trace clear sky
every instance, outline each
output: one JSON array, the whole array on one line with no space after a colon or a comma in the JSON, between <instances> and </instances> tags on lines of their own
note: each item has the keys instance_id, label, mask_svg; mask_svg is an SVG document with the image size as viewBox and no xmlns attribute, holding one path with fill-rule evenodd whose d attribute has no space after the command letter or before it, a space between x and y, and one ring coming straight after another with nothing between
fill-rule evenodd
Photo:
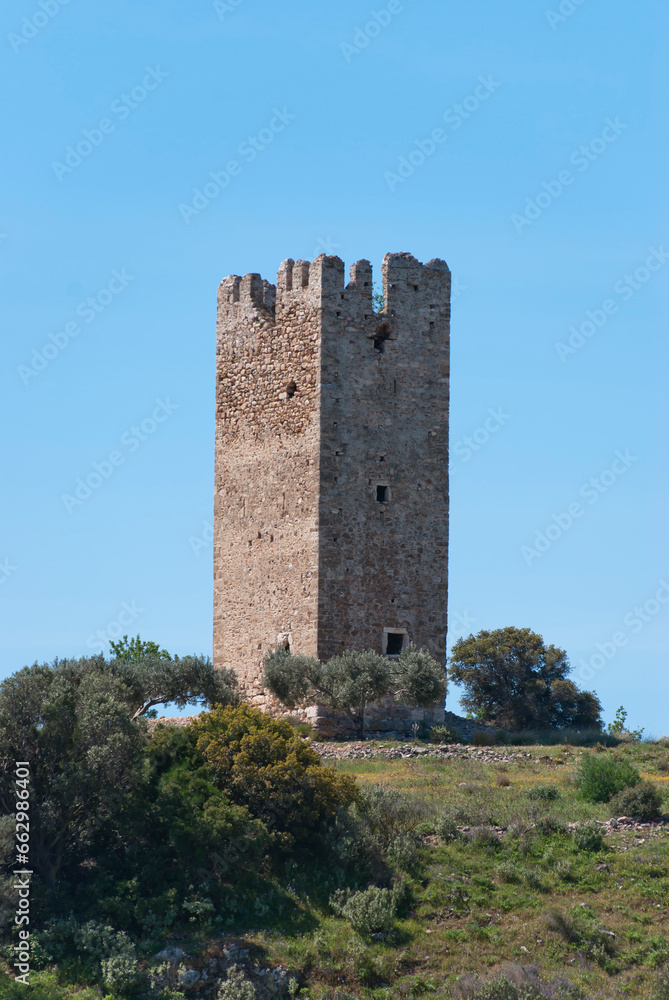
<instances>
[{"instance_id":1,"label":"clear sky","mask_svg":"<svg viewBox=\"0 0 669 1000\"><path fill-rule=\"evenodd\" d=\"M0 523L0 600L3 676L32 661L109 649L103 638L137 631L179 654L211 650L215 289L223 275L256 271L273 281L281 260L336 252L348 264L368 257L378 276L385 251L409 251L423 261L443 256L453 271L450 637L507 625L528 626L568 651L577 682L600 693L608 721L624 703L631 723L657 735L668 732L667 376L666 301L669 273L666 187L667 7L652 0L568 0L527 2L407 0L273 3L268 0L99 0L7 0L0 13L3 132L0 234L2 373L2 519Z\"/></svg>"}]
</instances>

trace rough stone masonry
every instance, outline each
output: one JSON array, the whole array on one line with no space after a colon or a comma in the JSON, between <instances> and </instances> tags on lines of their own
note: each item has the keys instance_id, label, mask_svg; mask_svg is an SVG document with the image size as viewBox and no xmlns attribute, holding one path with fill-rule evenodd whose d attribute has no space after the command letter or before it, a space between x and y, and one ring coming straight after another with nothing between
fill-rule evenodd
<instances>
[{"instance_id":1,"label":"rough stone masonry","mask_svg":"<svg viewBox=\"0 0 669 1000\"><path fill-rule=\"evenodd\" d=\"M442 663L445 659L447 615L450 270L439 258L424 265L407 253L386 254L383 263L384 311L374 312L371 264L364 259L352 265L348 285L340 258L322 255L312 262L285 260L279 269L276 287L255 274L225 277L218 293L214 550L214 663L237 671L246 700L267 710L281 710L262 685L263 657L279 644L323 660L347 648L397 655L409 641L429 650ZM368 711L371 729L402 732L426 714L387 702ZM305 714L325 736L341 729L341 722L316 705ZM427 713L430 724L444 718L442 709Z\"/></svg>"}]
</instances>

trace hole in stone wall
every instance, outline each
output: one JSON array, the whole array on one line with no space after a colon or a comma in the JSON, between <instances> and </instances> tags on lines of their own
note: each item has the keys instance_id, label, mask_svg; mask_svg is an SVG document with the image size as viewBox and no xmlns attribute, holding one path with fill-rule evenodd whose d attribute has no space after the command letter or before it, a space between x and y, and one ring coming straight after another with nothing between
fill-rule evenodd
<instances>
[{"instance_id":1,"label":"hole in stone wall","mask_svg":"<svg viewBox=\"0 0 669 1000\"><path fill-rule=\"evenodd\" d=\"M384 351L384 342L390 337L391 329L387 323L384 323L380 325L372 336L374 347L378 352L383 353Z\"/></svg>"},{"instance_id":2,"label":"hole in stone wall","mask_svg":"<svg viewBox=\"0 0 669 1000\"><path fill-rule=\"evenodd\" d=\"M402 633L387 633L387 642L386 655L391 656L397 656L402 652L404 636Z\"/></svg>"},{"instance_id":3,"label":"hole in stone wall","mask_svg":"<svg viewBox=\"0 0 669 1000\"><path fill-rule=\"evenodd\" d=\"M390 491L388 485L376 485L376 498L377 502L382 503L386 503L389 499L389 495Z\"/></svg>"},{"instance_id":4,"label":"hole in stone wall","mask_svg":"<svg viewBox=\"0 0 669 1000\"><path fill-rule=\"evenodd\" d=\"M286 393L288 398L292 398L295 394L297 390L297 386L295 381L289 381L286 386Z\"/></svg>"}]
</instances>

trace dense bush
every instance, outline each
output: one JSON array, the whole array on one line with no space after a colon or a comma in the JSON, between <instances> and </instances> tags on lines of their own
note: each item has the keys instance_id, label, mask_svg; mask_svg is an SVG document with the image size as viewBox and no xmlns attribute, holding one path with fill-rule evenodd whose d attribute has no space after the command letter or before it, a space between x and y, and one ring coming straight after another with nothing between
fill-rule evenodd
<instances>
[{"instance_id":1,"label":"dense bush","mask_svg":"<svg viewBox=\"0 0 669 1000\"><path fill-rule=\"evenodd\" d=\"M603 845L604 836L600 827L596 822L592 821L591 822L578 824L575 828L573 834L575 843L579 850L588 851L599 851Z\"/></svg>"},{"instance_id":2,"label":"dense bush","mask_svg":"<svg viewBox=\"0 0 669 1000\"><path fill-rule=\"evenodd\" d=\"M631 763L625 760L620 760L607 753L584 755L577 778L581 794L589 802L607 802L618 792L625 788L635 786L640 780L640 775Z\"/></svg>"},{"instance_id":3,"label":"dense bush","mask_svg":"<svg viewBox=\"0 0 669 1000\"><path fill-rule=\"evenodd\" d=\"M661 814L662 796L659 790L649 782L642 782L632 787L624 789L616 794L610 802L611 816L631 816L647 822L655 819Z\"/></svg>"},{"instance_id":4,"label":"dense bush","mask_svg":"<svg viewBox=\"0 0 669 1000\"><path fill-rule=\"evenodd\" d=\"M436 744L462 744L464 741L461 732L455 728L443 723L442 725L433 726L429 731L429 742Z\"/></svg>"},{"instance_id":5,"label":"dense bush","mask_svg":"<svg viewBox=\"0 0 669 1000\"><path fill-rule=\"evenodd\" d=\"M545 646L542 637L527 628L508 627L491 631L486 630L456 641L450 656L449 678L463 686L465 693L460 703L480 720L493 722L508 729L519 730L533 726L561 729L568 727L601 729L601 706L594 692L581 691L567 678L570 670L566 652L552 645Z\"/></svg>"},{"instance_id":6,"label":"dense bush","mask_svg":"<svg viewBox=\"0 0 669 1000\"><path fill-rule=\"evenodd\" d=\"M363 935L386 932L391 929L395 918L399 901L399 894L396 888L389 889L371 886L366 889L350 894L340 891L331 898L330 904L335 913L349 921L354 930Z\"/></svg>"},{"instance_id":7,"label":"dense bush","mask_svg":"<svg viewBox=\"0 0 669 1000\"><path fill-rule=\"evenodd\" d=\"M314 843L325 818L333 817L339 809L350 805L358 798L355 780L323 765L317 752L303 740L285 720L277 720L246 704L218 709L203 715L194 724L198 750L211 768L217 787L235 803L244 807L276 837L283 848L292 848L295 844Z\"/></svg>"},{"instance_id":8,"label":"dense bush","mask_svg":"<svg viewBox=\"0 0 669 1000\"><path fill-rule=\"evenodd\" d=\"M545 803L549 803L555 801L560 797L560 793L557 787L553 785L537 785L528 789L526 793L527 797L531 800Z\"/></svg>"},{"instance_id":9,"label":"dense bush","mask_svg":"<svg viewBox=\"0 0 669 1000\"><path fill-rule=\"evenodd\" d=\"M246 979L242 970L238 966L234 965L227 970L226 979L228 980L220 986L216 995L216 1000L255 1000L256 996L255 986Z\"/></svg>"}]
</instances>

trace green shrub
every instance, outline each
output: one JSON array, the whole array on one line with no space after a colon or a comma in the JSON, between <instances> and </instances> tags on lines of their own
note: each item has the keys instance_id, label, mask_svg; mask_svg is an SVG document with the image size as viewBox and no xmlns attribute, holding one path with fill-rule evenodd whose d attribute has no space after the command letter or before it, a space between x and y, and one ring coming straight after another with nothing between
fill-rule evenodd
<instances>
[{"instance_id":1,"label":"green shrub","mask_svg":"<svg viewBox=\"0 0 669 1000\"><path fill-rule=\"evenodd\" d=\"M628 762L624 760L619 760L608 754L588 754L582 761L577 778L581 794L589 802L607 802L618 792L638 784L641 779L637 770Z\"/></svg>"},{"instance_id":2,"label":"green shrub","mask_svg":"<svg viewBox=\"0 0 669 1000\"><path fill-rule=\"evenodd\" d=\"M613 816L631 816L647 822L655 819L661 814L662 796L659 790L649 782L641 782L633 787L627 788L617 793L612 799L610 803L611 812Z\"/></svg>"},{"instance_id":3,"label":"green shrub","mask_svg":"<svg viewBox=\"0 0 669 1000\"><path fill-rule=\"evenodd\" d=\"M30 985L26 987L4 973L0 973L0 1000L101 1000L100 990L84 987L75 988L70 985L59 985L57 973L49 971L30 971Z\"/></svg>"},{"instance_id":4,"label":"green shrub","mask_svg":"<svg viewBox=\"0 0 669 1000\"><path fill-rule=\"evenodd\" d=\"M135 991L142 981L142 976L138 960L128 954L117 954L101 961L102 980L105 987L121 996L125 996Z\"/></svg>"},{"instance_id":5,"label":"green shrub","mask_svg":"<svg viewBox=\"0 0 669 1000\"><path fill-rule=\"evenodd\" d=\"M560 935L567 943L583 953L609 972L616 972L616 966L612 959L616 951L615 936L601 924L595 912L587 906L575 906L567 913L557 910L551 911L547 916L546 921L549 929Z\"/></svg>"},{"instance_id":6,"label":"green shrub","mask_svg":"<svg viewBox=\"0 0 669 1000\"><path fill-rule=\"evenodd\" d=\"M496 850L502 846L501 840L493 829L486 825L482 825L471 831L470 836L471 843L478 847Z\"/></svg>"},{"instance_id":7,"label":"green shrub","mask_svg":"<svg viewBox=\"0 0 669 1000\"><path fill-rule=\"evenodd\" d=\"M274 831L283 847L288 849L300 843L313 843L323 822L335 815L340 808L350 805L358 796L357 785L351 777L337 773L333 767L323 766L319 754L297 734L287 721L273 718L245 703L205 712L194 725L198 737L197 748L212 769L218 786L233 802L246 808Z\"/></svg>"},{"instance_id":8,"label":"green shrub","mask_svg":"<svg viewBox=\"0 0 669 1000\"><path fill-rule=\"evenodd\" d=\"M560 793L557 787L553 785L537 785L528 789L526 793L527 797L531 800L546 803L553 802L560 798Z\"/></svg>"},{"instance_id":9,"label":"green shrub","mask_svg":"<svg viewBox=\"0 0 669 1000\"><path fill-rule=\"evenodd\" d=\"M496 746L498 743L498 737L496 733L488 731L480 731L475 733L472 739L472 745L479 747L487 747Z\"/></svg>"},{"instance_id":10,"label":"green shrub","mask_svg":"<svg viewBox=\"0 0 669 1000\"><path fill-rule=\"evenodd\" d=\"M600 827L594 820L586 823L581 823L576 826L573 834L575 843L579 850L592 852L600 850L604 842L604 836Z\"/></svg>"},{"instance_id":11,"label":"green shrub","mask_svg":"<svg viewBox=\"0 0 669 1000\"><path fill-rule=\"evenodd\" d=\"M462 1000L545 1000L586 1000L585 994L577 987L571 985L564 979L548 982L540 978L536 968L520 966L514 963L505 963L500 973L485 982L474 976L467 976L458 981L456 996Z\"/></svg>"},{"instance_id":12,"label":"green shrub","mask_svg":"<svg viewBox=\"0 0 669 1000\"><path fill-rule=\"evenodd\" d=\"M520 883L522 879L522 873L514 863L508 860L502 862L497 866L496 871L498 877L501 882L515 884Z\"/></svg>"},{"instance_id":13,"label":"green shrub","mask_svg":"<svg viewBox=\"0 0 669 1000\"><path fill-rule=\"evenodd\" d=\"M396 890L380 888L375 885L368 888L348 895L340 890L330 899L330 904L336 913L349 921L354 930L363 935L386 932L391 928L395 918L398 902Z\"/></svg>"},{"instance_id":14,"label":"green shrub","mask_svg":"<svg viewBox=\"0 0 669 1000\"><path fill-rule=\"evenodd\" d=\"M232 965L227 971L227 981L220 986L216 995L216 1000L255 1000L257 994L254 986L245 977L242 970L236 965Z\"/></svg>"},{"instance_id":15,"label":"green shrub","mask_svg":"<svg viewBox=\"0 0 669 1000\"><path fill-rule=\"evenodd\" d=\"M656 974L653 984L652 1000L669 1000L669 963L660 968Z\"/></svg>"},{"instance_id":16,"label":"green shrub","mask_svg":"<svg viewBox=\"0 0 669 1000\"><path fill-rule=\"evenodd\" d=\"M443 813L437 820L435 824L435 828L438 835L443 841L451 841L457 839L459 834L456 822L451 813Z\"/></svg>"},{"instance_id":17,"label":"green shrub","mask_svg":"<svg viewBox=\"0 0 669 1000\"><path fill-rule=\"evenodd\" d=\"M459 730L446 724L432 727L429 732L429 742L436 744L460 744L464 742L462 735Z\"/></svg>"}]
</instances>

